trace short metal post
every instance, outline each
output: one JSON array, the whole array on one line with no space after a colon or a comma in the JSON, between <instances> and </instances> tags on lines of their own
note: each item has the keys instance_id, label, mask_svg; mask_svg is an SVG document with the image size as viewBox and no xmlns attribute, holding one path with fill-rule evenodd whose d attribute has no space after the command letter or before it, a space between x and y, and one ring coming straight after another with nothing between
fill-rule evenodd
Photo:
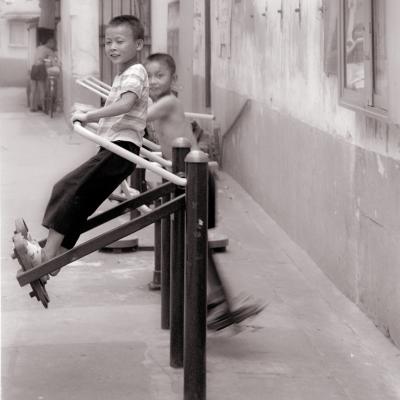
<instances>
[{"instance_id":1,"label":"short metal post","mask_svg":"<svg viewBox=\"0 0 400 400\"><path fill-rule=\"evenodd\" d=\"M179 368L183 367L183 331L184 309L184 272L185 250L185 211L181 210L173 214L173 222L172 227L173 237L170 276L171 282L170 291L170 367ZM175 174L184 173L185 169L184 159L190 150L190 142L184 138L177 138L173 143L172 170ZM177 187L175 191L175 196L181 194L184 189Z\"/></svg>"},{"instance_id":2,"label":"short metal post","mask_svg":"<svg viewBox=\"0 0 400 400\"><path fill-rule=\"evenodd\" d=\"M171 238L171 220L170 216L166 216L168 217L162 219L161 224L161 329L169 329L170 323L170 276ZM163 198L163 202L167 202L172 196L168 195Z\"/></svg>"},{"instance_id":3,"label":"short metal post","mask_svg":"<svg viewBox=\"0 0 400 400\"><path fill-rule=\"evenodd\" d=\"M207 240L208 196L208 156L200 150L190 151L185 160L187 173L186 202L186 252L185 283L185 302L184 307L185 313L184 342L184 400L206 400L206 327L207 305L207 267L208 245Z\"/></svg>"},{"instance_id":4,"label":"short metal post","mask_svg":"<svg viewBox=\"0 0 400 400\"><path fill-rule=\"evenodd\" d=\"M133 172L130 177L130 186L135 189L139 191L141 193L145 192L147 190L145 178L146 169L136 166L135 170ZM137 218L140 214L141 213L137 210L132 210L130 213L131 219Z\"/></svg>"},{"instance_id":5,"label":"short metal post","mask_svg":"<svg viewBox=\"0 0 400 400\"><path fill-rule=\"evenodd\" d=\"M149 290L155 291L160 290L161 286L161 248L162 244L161 229L161 220L159 220L154 223L154 266L153 277L152 281L148 284ZM155 207L159 207L162 203L162 199L156 199L154 203Z\"/></svg>"},{"instance_id":6,"label":"short metal post","mask_svg":"<svg viewBox=\"0 0 400 400\"><path fill-rule=\"evenodd\" d=\"M162 245L161 230L161 220L159 220L154 223L154 265L153 278L149 285L149 289L154 291L156 290L160 290L161 286L161 249ZM155 202L156 207L160 206L162 203L161 199L157 199Z\"/></svg>"}]
</instances>

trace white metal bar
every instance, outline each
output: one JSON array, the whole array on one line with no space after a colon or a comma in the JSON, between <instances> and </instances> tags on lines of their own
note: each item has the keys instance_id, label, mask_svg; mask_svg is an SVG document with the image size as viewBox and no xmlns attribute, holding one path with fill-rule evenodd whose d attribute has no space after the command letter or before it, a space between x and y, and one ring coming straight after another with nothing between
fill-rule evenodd
<instances>
[{"instance_id":1,"label":"white metal bar","mask_svg":"<svg viewBox=\"0 0 400 400\"><path fill-rule=\"evenodd\" d=\"M158 151L162 148L161 147L145 138L143 138L143 144L153 150ZM97 130L98 128L98 123L89 123L85 125L92 129Z\"/></svg>"},{"instance_id":2,"label":"white metal bar","mask_svg":"<svg viewBox=\"0 0 400 400\"><path fill-rule=\"evenodd\" d=\"M145 138L143 138L143 144L151 149L156 151L160 151L161 150L161 146Z\"/></svg>"},{"instance_id":3,"label":"white metal bar","mask_svg":"<svg viewBox=\"0 0 400 400\"><path fill-rule=\"evenodd\" d=\"M84 78L86 79L81 79L80 81L86 84L91 86L100 91L107 96L108 96L110 91L106 89L98 84L94 82L89 80L90 79Z\"/></svg>"},{"instance_id":4,"label":"white metal bar","mask_svg":"<svg viewBox=\"0 0 400 400\"><path fill-rule=\"evenodd\" d=\"M92 90L98 90L102 92L103 94L108 95L109 91L110 91L111 87L103 82L91 76L81 80L77 80L77 82L83 85L85 84L88 86L84 86ZM191 112L185 112L185 117L190 118L194 118L206 120L215 120L215 116L212 114L199 113ZM91 82L91 80L95 81L96 82Z\"/></svg>"},{"instance_id":5,"label":"white metal bar","mask_svg":"<svg viewBox=\"0 0 400 400\"><path fill-rule=\"evenodd\" d=\"M156 166L152 163L146 160L139 156L134 154L123 148L93 133L87 129L82 126L80 122L76 121L74 124L74 129L78 134L108 150L130 161L159 175L167 180L180 186L186 186L187 180L176 175L166 170Z\"/></svg>"},{"instance_id":6,"label":"white metal bar","mask_svg":"<svg viewBox=\"0 0 400 400\"><path fill-rule=\"evenodd\" d=\"M193 118L213 120L215 119L215 116L214 116L210 114L205 114L193 113L185 112L185 116L189 118ZM77 80L77 83L102 97L103 99L107 99L107 96L89 84L88 85L85 81L79 80ZM151 149L156 151L160 151L161 150L161 146L157 145L158 144L152 142L145 138L143 138L143 144ZM92 79L96 81L105 86L111 87L103 82L91 76L87 79ZM87 125L92 125L95 130L95 128L94 123L93 125L92 123Z\"/></svg>"},{"instance_id":7,"label":"white metal bar","mask_svg":"<svg viewBox=\"0 0 400 400\"><path fill-rule=\"evenodd\" d=\"M212 114L208 114L189 112L185 112L185 117L190 118L200 119L207 120L214 120L215 118L216 117Z\"/></svg>"},{"instance_id":8,"label":"white metal bar","mask_svg":"<svg viewBox=\"0 0 400 400\"><path fill-rule=\"evenodd\" d=\"M127 199L132 199L139 196L141 193L137 190L129 186L126 180L124 180L121 184L120 186ZM138 207L138 210L142 213L149 213L151 210L148 206L144 205Z\"/></svg>"},{"instance_id":9,"label":"white metal bar","mask_svg":"<svg viewBox=\"0 0 400 400\"><path fill-rule=\"evenodd\" d=\"M143 156L149 159L158 163L162 166L167 168L172 167L172 161L164 159L153 152L150 151L143 148L141 148L140 153Z\"/></svg>"},{"instance_id":10,"label":"white metal bar","mask_svg":"<svg viewBox=\"0 0 400 400\"><path fill-rule=\"evenodd\" d=\"M88 89L98 95L104 99L107 99L107 95L99 91L93 87L85 83L81 80L77 79L76 82L80 85Z\"/></svg>"},{"instance_id":11,"label":"white metal bar","mask_svg":"<svg viewBox=\"0 0 400 400\"><path fill-rule=\"evenodd\" d=\"M111 86L104 82L100 80L93 76L89 76L86 78L94 81L98 84L102 86L106 89L111 90Z\"/></svg>"}]
</instances>

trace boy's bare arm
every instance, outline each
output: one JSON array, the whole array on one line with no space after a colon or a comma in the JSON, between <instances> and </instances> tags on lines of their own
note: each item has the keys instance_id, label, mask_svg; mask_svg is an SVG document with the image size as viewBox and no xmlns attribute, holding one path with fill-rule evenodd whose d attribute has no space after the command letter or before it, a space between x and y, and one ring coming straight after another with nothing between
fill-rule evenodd
<instances>
[{"instance_id":1,"label":"boy's bare arm","mask_svg":"<svg viewBox=\"0 0 400 400\"><path fill-rule=\"evenodd\" d=\"M86 113L90 111L96 110L99 107L92 106L94 105L81 103L75 102L77 103L74 103L71 109L71 115L76 112L82 112Z\"/></svg>"},{"instance_id":2,"label":"boy's bare arm","mask_svg":"<svg viewBox=\"0 0 400 400\"><path fill-rule=\"evenodd\" d=\"M121 115L126 113L130 111L138 99L138 97L135 93L131 92L125 92L121 97L121 98L112 104L103 107L99 109L92 110L87 112L83 112L79 111L74 113L71 118L72 122L79 121L83 123L96 122L100 119L106 117L111 117Z\"/></svg>"},{"instance_id":3,"label":"boy's bare arm","mask_svg":"<svg viewBox=\"0 0 400 400\"><path fill-rule=\"evenodd\" d=\"M147 121L150 122L159 119L167 117L173 113L176 107L178 101L174 95L167 95L158 100L150 106L148 108Z\"/></svg>"}]
</instances>

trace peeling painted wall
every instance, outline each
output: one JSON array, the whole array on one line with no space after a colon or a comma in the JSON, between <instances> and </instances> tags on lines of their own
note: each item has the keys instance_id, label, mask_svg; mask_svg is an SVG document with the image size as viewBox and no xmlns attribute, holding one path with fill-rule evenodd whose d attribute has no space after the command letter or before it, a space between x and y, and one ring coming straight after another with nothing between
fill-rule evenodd
<instances>
[{"instance_id":1,"label":"peeling painted wall","mask_svg":"<svg viewBox=\"0 0 400 400\"><path fill-rule=\"evenodd\" d=\"M338 102L338 82L336 76L327 76L324 72L324 17L319 0L302 0L300 13L295 10L299 4L299 0L220 0L212 3L212 109L225 135L223 139L223 166L311 256L319 266L345 294L360 306L387 335L400 345L400 292L398 288L400 252L399 242L400 236L400 131L394 124L377 121L340 106ZM204 12L202 0L193 0L194 19L193 102L195 111L204 111ZM230 49L221 48L221 31L226 3L231 4ZM238 123L227 133L227 129L246 100L250 102Z\"/></svg>"}]
</instances>

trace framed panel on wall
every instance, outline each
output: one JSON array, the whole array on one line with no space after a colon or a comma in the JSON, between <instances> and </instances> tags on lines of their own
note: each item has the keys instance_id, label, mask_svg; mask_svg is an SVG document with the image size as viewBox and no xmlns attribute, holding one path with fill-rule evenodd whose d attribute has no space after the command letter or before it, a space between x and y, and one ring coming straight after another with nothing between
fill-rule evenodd
<instances>
[{"instance_id":1,"label":"framed panel on wall","mask_svg":"<svg viewBox=\"0 0 400 400\"><path fill-rule=\"evenodd\" d=\"M386 23L385 0L341 0L339 14L339 33L338 37L339 47L339 73L340 105L363 112L373 117L386 119L388 109L388 76L386 42Z\"/></svg>"}]
</instances>

